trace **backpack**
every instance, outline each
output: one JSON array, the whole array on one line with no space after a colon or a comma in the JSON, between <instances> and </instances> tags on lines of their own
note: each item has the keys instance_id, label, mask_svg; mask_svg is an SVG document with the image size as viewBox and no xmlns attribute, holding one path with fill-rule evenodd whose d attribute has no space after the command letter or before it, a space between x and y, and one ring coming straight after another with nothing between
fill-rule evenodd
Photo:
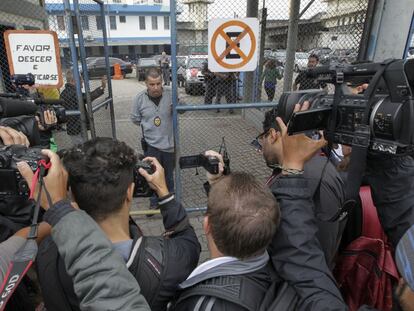
<instances>
[{"instance_id":1,"label":"backpack","mask_svg":"<svg viewBox=\"0 0 414 311\"><path fill-rule=\"evenodd\" d=\"M298 301L298 297L295 290L286 282L282 283L273 277L270 287L263 287L263 284L259 284L254 278L248 275L234 275L230 276L219 276L205 281L183 291L176 302L176 305L191 297L199 297L196 305L194 311L212 311L216 298L227 301L240 307L240 310L257 311L277 310L284 311L291 311L296 310L296 306ZM202 304L206 297L210 299L205 308L201 308Z\"/></svg>"},{"instance_id":2,"label":"backpack","mask_svg":"<svg viewBox=\"0 0 414 311\"><path fill-rule=\"evenodd\" d=\"M334 274L345 301L351 311L357 310L360 306L365 304L380 310L387 311L391 311L393 298L393 284L397 283L399 278L395 263L392 254L392 249L380 224L377 212L372 200L370 188L364 185L360 190L361 205L362 213L362 230L361 235L349 244L340 255L334 270Z\"/></svg>"}]
</instances>

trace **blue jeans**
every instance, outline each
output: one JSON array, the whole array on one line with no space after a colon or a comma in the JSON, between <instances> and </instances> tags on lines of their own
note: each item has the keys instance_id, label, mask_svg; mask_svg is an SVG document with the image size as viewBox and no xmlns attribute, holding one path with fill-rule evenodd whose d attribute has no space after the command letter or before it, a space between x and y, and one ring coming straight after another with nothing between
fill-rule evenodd
<instances>
[{"instance_id":1,"label":"blue jeans","mask_svg":"<svg viewBox=\"0 0 414 311\"><path fill-rule=\"evenodd\" d=\"M159 161L161 165L164 169L166 181L169 192L174 192L174 179L175 157L175 153L165 152L153 147L148 144L148 148L144 156L155 157ZM150 206L157 206L158 202L158 198L155 193L150 199Z\"/></svg>"}]
</instances>

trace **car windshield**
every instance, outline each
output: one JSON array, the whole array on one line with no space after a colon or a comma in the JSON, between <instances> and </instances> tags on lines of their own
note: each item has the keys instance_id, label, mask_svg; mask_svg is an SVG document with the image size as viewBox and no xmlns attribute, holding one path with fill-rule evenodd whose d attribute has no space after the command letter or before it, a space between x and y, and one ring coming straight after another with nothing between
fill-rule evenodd
<instances>
[{"instance_id":1,"label":"car windshield","mask_svg":"<svg viewBox=\"0 0 414 311\"><path fill-rule=\"evenodd\" d=\"M280 58L286 58L286 52L275 52L275 57Z\"/></svg>"},{"instance_id":2,"label":"car windshield","mask_svg":"<svg viewBox=\"0 0 414 311\"><path fill-rule=\"evenodd\" d=\"M177 57L177 65L178 67L183 66L183 67L185 66L186 58L184 57Z\"/></svg>"},{"instance_id":3,"label":"car windshield","mask_svg":"<svg viewBox=\"0 0 414 311\"><path fill-rule=\"evenodd\" d=\"M142 66L157 66L157 64L156 60L152 59L143 59L139 60L139 65Z\"/></svg>"},{"instance_id":4,"label":"car windshield","mask_svg":"<svg viewBox=\"0 0 414 311\"><path fill-rule=\"evenodd\" d=\"M207 61L207 59L203 58L193 58L188 61L188 68L202 68L203 64L203 63Z\"/></svg>"},{"instance_id":5,"label":"car windshield","mask_svg":"<svg viewBox=\"0 0 414 311\"><path fill-rule=\"evenodd\" d=\"M110 64L112 65L117 63L120 64L124 64L126 63L122 60L118 58L111 58L110 56L109 61L110 59Z\"/></svg>"},{"instance_id":6,"label":"car windshield","mask_svg":"<svg viewBox=\"0 0 414 311\"><path fill-rule=\"evenodd\" d=\"M309 55L306 53L296 53L296 58L301 59L307 59Z\"/></svg>"}]
</instances>

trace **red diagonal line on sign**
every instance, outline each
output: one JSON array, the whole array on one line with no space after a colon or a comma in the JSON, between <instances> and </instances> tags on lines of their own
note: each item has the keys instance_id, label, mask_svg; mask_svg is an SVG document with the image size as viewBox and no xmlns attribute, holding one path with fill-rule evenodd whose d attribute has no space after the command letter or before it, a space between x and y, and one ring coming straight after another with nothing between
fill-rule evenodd
<instances>
[{"instance_id":1,"label":"red diagonal line on sign","mask_svg":"<svg viewBox=\"0 0 414 311\"><path fill-rule=\"evenodd\" d=\"M248 32L248 30L246 29L233 41L222 29L219 34L226 40L229 45L229 46L219 57L221 60L230 53L230 51L234 49L240 56L242 59L246 59L247 57L243 52L237 45L243 38Z\"/></svg>"}]
</instances>

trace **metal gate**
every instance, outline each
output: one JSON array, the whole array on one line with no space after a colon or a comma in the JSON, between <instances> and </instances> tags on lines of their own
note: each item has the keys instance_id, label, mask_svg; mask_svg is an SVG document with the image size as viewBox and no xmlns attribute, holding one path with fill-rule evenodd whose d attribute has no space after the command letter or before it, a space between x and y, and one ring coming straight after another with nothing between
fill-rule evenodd
<instances>
[{"instance_id":1,"label":"metal gate","mask_svg":"<svg viewBox=\"0 0 414 311\"><path fill-rule=\"evenodd\" d=\"M260 132L265 110L277 105L280 95L285 91L292 90L292 86L298 82L298 73L307 68L308 58L312 55L323 65L336 62L350 63L359 59L360 46L364 44L363 35L369 0L363 0L285 0L281 1L245 0L214 1L210 0L170 0L171 36L172 82L174 113L174 131L176 146L176 158L186 155L197 154L209 149L216 149L225 135L231 159L232 170L239 170L251 173L263 180L272 173L264 163L262 155L256 153L250 145L251 140ZM255 71L240 73L233 72L230 77L220 77L214 91L210 95L200 63L207 63L208 45L208 24L215 18L233 18L258 17L260 24L257 35L258 43L259 64ZM177 161L175 174L176 180L175 190L182 203L193 210L206 205L207 199L202 186L206 177L193 170L179 170ZM280 75L273 91L269 93L265 85L263 72L269 65L279 67ZM177 71L181 66L186 70L184 87L179 88ZM239 85L244 85L240 93ZM329 86L329 91L333 92L333 88Z\"/></svg>"},{"instance_id":2,"label":"metal gate","mask_svg":"<svg viewBox=\"0 0 414 311\"><path fill-rule=\"evenodd\" d=\"M71 117L79 117L81 122L81 135L76 135L70 132L71 124L67 125L67 133L57 133L58 147L66 147L75 143L100 136L116 138L116 133L111 80L114 70L114 66L110 64L105 20L104 3L99 0L82 0L80 4L78 0L53 0L46 2L46 10L48 14L49 28L57 32L59 40L61 55L61 62L65 80L68 84L68 78L73 80L76 91L76 101L71 101L72 105L67 113Z\"/></svg>"}]
</instances>

